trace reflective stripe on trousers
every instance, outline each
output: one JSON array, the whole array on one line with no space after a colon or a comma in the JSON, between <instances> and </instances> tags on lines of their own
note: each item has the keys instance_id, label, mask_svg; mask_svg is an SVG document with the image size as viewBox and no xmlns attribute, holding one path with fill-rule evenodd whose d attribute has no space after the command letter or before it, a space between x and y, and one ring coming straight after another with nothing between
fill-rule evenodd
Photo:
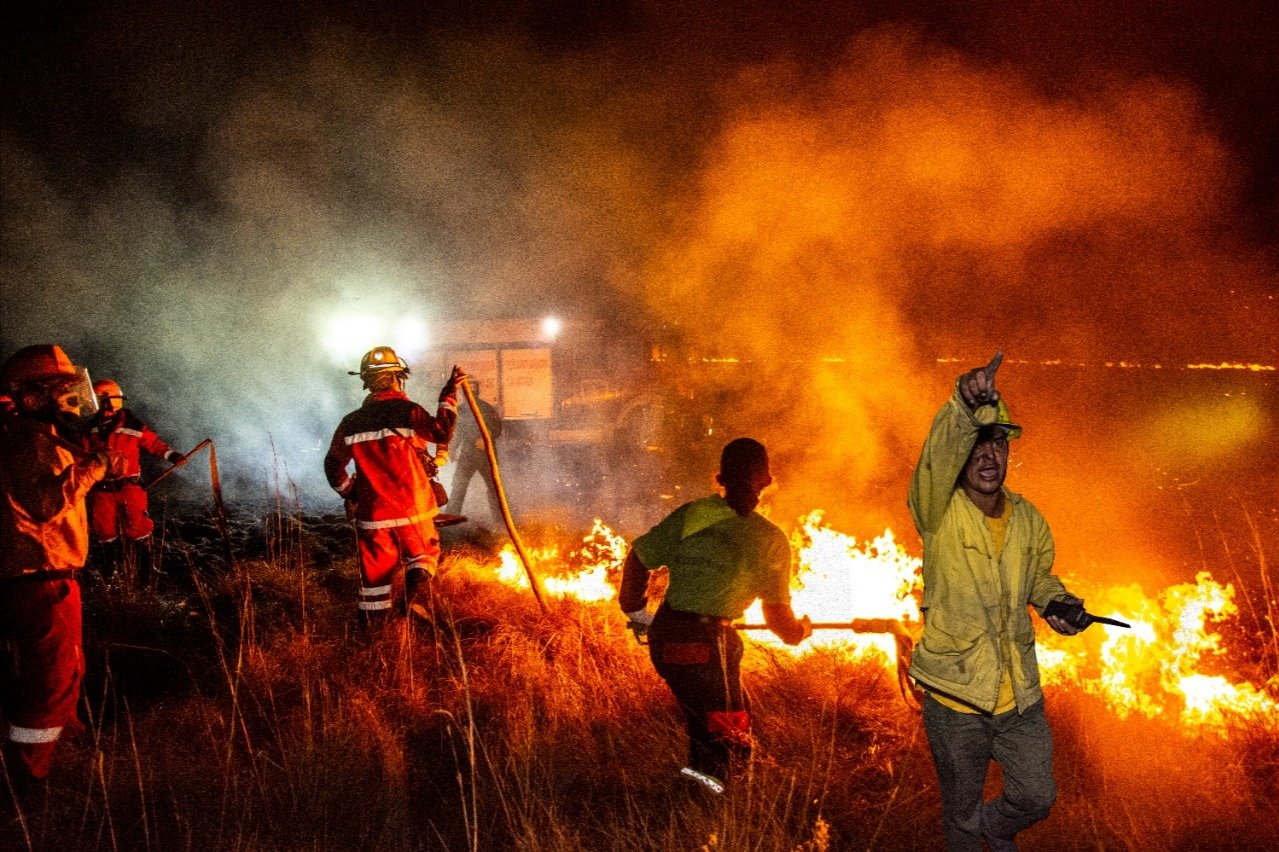
<instances>
[{"instance_id":1,"label":"reflective stripe on trousers","mask_svg":"<svg viewBox=\"0 0 1279 852\"><path fill-rule=\"evenodd\" d=\"M11 724L9 732L9 740L15 743L30 744L50 743L57 740L62 732L62 726L50 728L26 728Z\"/></svg>"}]
</instances>

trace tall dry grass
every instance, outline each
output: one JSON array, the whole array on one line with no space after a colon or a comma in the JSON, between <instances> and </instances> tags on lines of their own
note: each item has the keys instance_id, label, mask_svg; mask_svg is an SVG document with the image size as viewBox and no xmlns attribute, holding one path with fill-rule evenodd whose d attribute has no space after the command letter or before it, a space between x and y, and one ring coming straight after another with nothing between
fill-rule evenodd
<instances>
[{"instance_id":1,"label":"tall dry grass","mask_svg":"<svg viewBox=\"0 0 1279 852\"><path fill-rule=\"evenodd\" d=\"M261 558L214 572L191 550L183 578L171 569L161 594L112 594L89 601L87 735L61 745L54 778L4 817L0 848L126 850L778 850L939 849L938 802L932 767L916 713L902 703L890 668L823 650L797 658L759 645L748 650L746 677L756 712L759 749L745 776L726 800L708 800L679 782L685 742L678 710L612 606L556 601L544 617L525 593L494 583L480 564L490 556L460 545L447 555L433 600L437 629L394 623L378 636L363 635L353 620L356 581L352 560L319 558L332 543L284 510L269 522ZM1279 823L1275 786L1279 738L1253 731L1206 738L1156 722L1115 719L1096 699L1057 692L1047 698L1057 737L1059 802L1051 819L1026 834L1027 846L1044 849L1266 849Z\"/></svg>"}]
</instances>

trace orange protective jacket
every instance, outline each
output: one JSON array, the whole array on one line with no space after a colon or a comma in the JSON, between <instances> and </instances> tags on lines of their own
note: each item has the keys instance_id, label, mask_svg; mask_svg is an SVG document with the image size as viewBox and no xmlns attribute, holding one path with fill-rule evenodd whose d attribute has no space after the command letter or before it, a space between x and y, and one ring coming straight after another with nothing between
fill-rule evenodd
<instances>
[{"instance_id":1,"label":"orange protective jacket","mask_svg":"<svg viewBox=\"0 0 1279 852\"><path fill-rule=\"evenodd\" d=\"M434 417L400 391L385 391L369 395L360 409L350 413L342 420L334 434L324 462L324 469L329 483L343 498L355 501L357 526L362 529L380 529L419 523L435 516L439 510L430 482L431 478L422 456L430 443L447 444L452 437L457 416L455 396L449 395L442 399ZM356 476L348 474L348 467L354 461Z\"/></svg>"},{"instance_id":2,"label":"orange protective jacket","mask_svg":"<svg viewBox=\"0 0 1279 852\"><path fill-rule=\"evenodd\" d=\"M99 415L91 424L85 439L86 446L91 449L108 448L117 454L116 462L119 469L111 471L110 479L134 478L141 475L140 451L144 450L155 457L174 463L181 460L181 454L171 449L155 432L128 409L122 409L109 415Z\"/></svg>"},{"instance_id":3,"label":"orange protective jacket","mask_svg":"<svg viewBox=\"0 0 1279 852\"><path fill-rule=\"evenodd\" d=\"M106 451L87 453L58 437L53 425L25 417L10 417L3 420L0 429L0 577L10 578L41 571L62 571L82 568L87 557L89 538L85 498L92 486L103 478L107 470Z\"/></svg>"}]
</instances>

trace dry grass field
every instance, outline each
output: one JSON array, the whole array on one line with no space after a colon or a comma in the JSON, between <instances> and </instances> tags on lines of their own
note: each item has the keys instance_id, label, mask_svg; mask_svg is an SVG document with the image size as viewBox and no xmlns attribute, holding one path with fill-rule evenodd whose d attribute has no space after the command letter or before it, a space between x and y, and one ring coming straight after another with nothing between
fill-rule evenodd
<instances>
[{"instance_id":1,"label":"dry grass field","mask_svg":"<svg viewBox=\"0 0 1279 852\"><path fill-rule=\"evenodd\" d=\"M685 741L676 708L612 603L553 597L544 616L526 590L494 580L494 552L463 543L449 549L436 589L436 629L396 623L375 638L362 635L352 615L356 577L339 521L316 523L280 514L269 527L256 557L212 571L198 548L170 540L169 551L186 557L185 570L170 567L159 595L109 592L86 582L87 734L62 744L52 781L14 806L6 789L0 848L39 850L351 850L893 850L941 848L937 792L918 714L900 696L893 671L881 658L826 647L799 655L749 642L745 676L754 702L759 746L748 774L724 800L707 800L678 781ZM1254 719L1188 727L1166 717L1120 716L1097 695L1065 683L1048 687L1047 702L1055 730L1060 799L1050 819L1024 835L1026 849L1273 849L1279 824L1279 729Z\"/></svg>"}]
</instances>

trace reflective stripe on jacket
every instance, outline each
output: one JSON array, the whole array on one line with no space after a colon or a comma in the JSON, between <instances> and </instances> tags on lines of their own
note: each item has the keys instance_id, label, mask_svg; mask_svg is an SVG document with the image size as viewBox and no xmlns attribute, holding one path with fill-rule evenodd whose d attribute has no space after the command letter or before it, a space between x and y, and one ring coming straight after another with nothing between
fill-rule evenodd
<instances>
[{"instance_id":1,"label":"reflective stripe on jacket","mask_svg":"<svg viewBox=\"0 0 1279 852\"><path fill-rule=\"evenodd\" d=\"M38 571L61 571L79 569L84 565L88 551L87 493L106 473L106 463L101 454L85 455L57 437L53 425L24 417L11 417L3 420L3 432L0 436L0 577L15 577Z\"/></svg>"},{"instance_id":2,"label":"reflective stripe on jacket","mask_svg":"<svg viewBox=\"0 0 1279 852\"><path fill-rule=\"evenodd\" d=\"M369 395L362 407L344 417L334 434L324 462L325 473L329 483L341 496L355 500L357 521L362 528L381 528L419 522L433 517L439 512L422 455L430 443L446 444L452 436L457 415L455 401L450 398L441 403L434 418L401 392L387 391ZM355 476L348 474L348 466L354 460Z\"/></svg>"},{"instance_id":3,"label":"reflective stripe on jacket","mask_svg":"<svg viewBox=\"0 0 1279 852\"><path fill-rule=\"evenodd\" d=\"M139 476L141 472L140 451L144 450L151 455L163 459L172 452L170 447L148 426L126 408L109 416L99 415L92 424L86 435L86 446L90 449L108 448L123 458L123 469L111 471L111 479L124 479Z\"/></svg>"},{"instance_id":4,"label":"reflective stripe on jacket","mask_svg":"<svg viewBox=\"0 0 1279 852\"><path fill-rule=\"evenodd\" d=\"M924 544L923 575L924 636L913 652L910 675L926 688L941 692L990 713L996 706L1004 660L1011 660L1012 684L1019 712L1042 700L1032 622L1026 605L1042 609L1051 600L1069 594L1053 572L1054 545L1047 523L1030 502L1005 488L1004 492L1012 510L1002 555L996 562L991 534L981 511L958 485L959 476L975 444L980 427L995 420L995 406L986 405L971 413L956 390L934 419L910 487L909 507Z\"/></svg>"}]
</instances>

